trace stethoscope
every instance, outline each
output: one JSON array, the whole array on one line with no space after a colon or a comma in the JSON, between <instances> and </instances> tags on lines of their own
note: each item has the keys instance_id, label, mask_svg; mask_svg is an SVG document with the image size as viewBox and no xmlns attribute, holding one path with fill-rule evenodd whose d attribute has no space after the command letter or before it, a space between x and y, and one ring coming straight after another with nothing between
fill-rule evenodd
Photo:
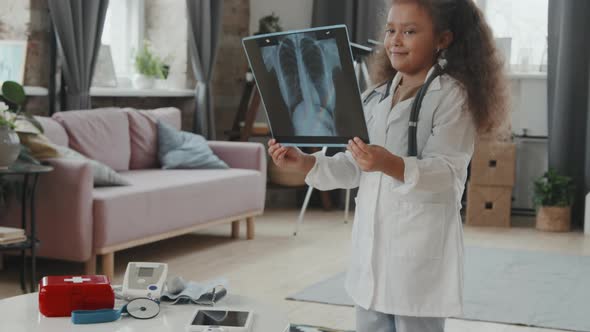
<instances>
[{"instance_id":1,"label":"stethoscope","mask_svg":"<svg viewBox=\"0 0 590 332\"><path fill-rule=\"evenodd\" d=\"M409 123L408 138L408 156L417 156L417 128L420 110L424 96L426 95L428 88L434 79L444 73L444 69L438 64L436 64L433 72L427 79L425 83L418 91L412 105ZM377 87L366 96L363 101L363 105L366 106L375 96L381 95L379 102L380 103L388 97L393 83L393 78L386 83L386 88L385 93L382 94L376 90L384 85L383 84Z\"/></svg>"},{"instance_id":2,"label":"stethoscope","mask_svg":"<svg viewBox=\"0 0 590 332\"><path fill-rule=\"evenodd\" d=\"M119 319L123 314L138 319L150 319L156 317L160 311L160 302L156 300L148 298L137 298L130 301L119 309L84 310L76 310L71 312L71 321L75 324L91 324L111 322Z\"/></svg>"}]
</instances>

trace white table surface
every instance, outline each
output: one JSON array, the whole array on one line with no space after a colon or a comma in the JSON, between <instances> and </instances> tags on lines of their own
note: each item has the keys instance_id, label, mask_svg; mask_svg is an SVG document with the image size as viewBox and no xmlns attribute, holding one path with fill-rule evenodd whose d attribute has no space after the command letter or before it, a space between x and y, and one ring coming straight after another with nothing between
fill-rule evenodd
<instances>
[{"instance_id":1,"label":"white table surface","mask_svg":"<svg viewBox=\"0 0 590 332\"><path fill-rule=\"evenodd\" d=\"M126 316L114 322L97 324L81 325L74 325L68 317L49 318L42 315L38 310L38 292L18 296L0 300L0 331L22 332L20 331L59 332L77 331L84 332L104 331L115 332L156 331L161 332L170 331L181 332L186 331L186 327L199 305L170 305L163 302L158 316L152 319L142 320ZM244 296L228 295L217 303L216 307L247 310L254 310L254 316L252 332L284 332L289 330L289 323L286 315L270 305L262 304ZM117 302L116 307L121 307Z\"/></svg>"}]
</instances>

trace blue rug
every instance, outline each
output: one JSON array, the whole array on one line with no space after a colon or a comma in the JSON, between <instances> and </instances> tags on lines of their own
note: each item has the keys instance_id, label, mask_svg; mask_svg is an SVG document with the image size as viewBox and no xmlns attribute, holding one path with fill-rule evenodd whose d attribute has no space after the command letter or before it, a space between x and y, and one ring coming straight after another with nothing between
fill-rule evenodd
<instances>
[{"instance_id":1,"label":"blue rug","mask_svg":"<svg viewBox=\"0 0 590 332\"><path fill-rule=\"evenodd\" d=\"M590 332L590 257L490 248L467 247L465 264L464 315L461 319L485 321L568 330ZM287 299L347 306L353 306L353 302L347 295L344 289L345 273L340 273L303 290Z\"/></svg>"}]
</instances>

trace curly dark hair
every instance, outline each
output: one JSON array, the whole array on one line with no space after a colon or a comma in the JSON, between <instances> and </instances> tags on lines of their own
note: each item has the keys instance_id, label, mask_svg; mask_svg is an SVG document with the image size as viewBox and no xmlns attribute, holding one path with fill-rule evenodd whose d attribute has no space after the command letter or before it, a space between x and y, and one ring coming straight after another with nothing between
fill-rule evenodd
<instances>
[{"instance_id":1,"label":"curly dark hair","mask_svg":"<svg viewBox=\"0 0 590 332\"><path fill-rule=\"evenodd\" d=\"M453 33L453 40L446 52L447 65L446 73L458 80L467 93L467 106L472 115L479 135L507 136L509 107L508 85L505 73L504 60L496 48L492 32L482 13L472 0L391 0L392 5L403 2L415 2L427 10L433 20L436 34L449 30ZM390 80L396 73L382 45L371 57L370 61L372 81L376 83L380 83Z\"/></svg>"}]
</instances>

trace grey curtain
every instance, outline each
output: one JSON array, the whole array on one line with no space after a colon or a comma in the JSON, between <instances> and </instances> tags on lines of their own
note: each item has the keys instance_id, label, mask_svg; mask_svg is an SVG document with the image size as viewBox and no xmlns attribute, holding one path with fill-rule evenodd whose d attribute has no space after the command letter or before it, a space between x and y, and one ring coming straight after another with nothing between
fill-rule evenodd
<instances>
[{"instance_id":1,"label":"grey curtain","mask_svg":"<svg viewBox=\"0 0 590 332\"><path fill-rule=\"evenodd\" d=\"M215 139L215 117L211 87L212 73L216 56L222 24L222 0L186 0L188 16L189 30L188 37L192 68L195 74L197 82L195 89L196 107L194 115L193 131L202 135L209 139Z\"/></svg>"},{"instance_id":2,"label":"grey curtain","mask_svg":"<svg viewBox=\"0 0 590 332\"><path fill-rule=\"evenodd\" d=\"M108 0L49 0L48 5L55 32L61 51L62 68L66 85L66 102L65 109L91 109L91 102L89 93L95 65L101 43L101 37L108 4Z\"/></svg>"},{"instance_id":3,"label":"grey curtain","mask_svg":"<svg viewBox=\"0 0 590 332\"><path fill-rule=\"evenodd\" d=\"M312 19L312 27L340 24L347 25L350 40L362 44L367 44L368 39L381 40L381 31L385 29L381 27L384 24L388 9L389 0L314 0Z\"/></svg>"},{"instance_id":4,"label":"grey curtain","mask_svg":"<svg viewBox=\"0 0 590 332\"><path fill-rule=\"evenodd\" d=\"M572 176L575 180L578 189L573 209L573 223L578 226L583 223L584 201L585 194L590 191L590 46L590 1L584 0L550 0L549 4L548 51L548 96L549 166L566 175Z\"/></svg>"}]
</instances>

